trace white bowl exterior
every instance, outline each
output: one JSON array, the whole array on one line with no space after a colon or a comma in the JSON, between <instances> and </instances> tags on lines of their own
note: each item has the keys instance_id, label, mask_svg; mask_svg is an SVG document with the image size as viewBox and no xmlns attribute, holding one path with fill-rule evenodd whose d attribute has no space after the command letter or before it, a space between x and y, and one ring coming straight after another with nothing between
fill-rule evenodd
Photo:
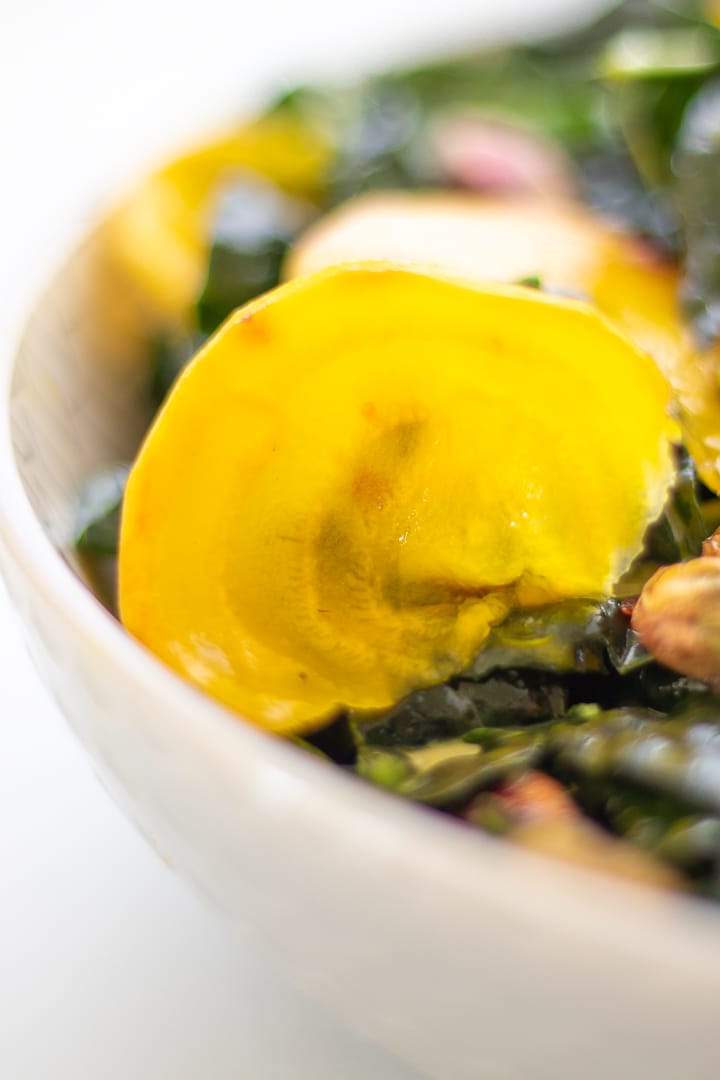
<instances>
[{"instance_id":1,"label":"white bowl exterior","mask_svg":"<svg viewBox=\"0 0 720 1080\"><path fill-rule=\"evenodd\" d=\"M720 977L720 915L708 905L607 880L516 849L377 792L313 757L253 730L188 687L129 639L57 552L69 555L68 530L76 484L82 474L122 453L137 437L132 401L140 376L131 369L132 319L117 321L128 330L126 350L119 329L108 350L99 296L108 293L91 243L63 270L33 315L17 360L9 411L0 434L1 554L10 590L21 613L38 666L114 796L165 859L199 887L236 924L259 935L297 980L425 1075L444 1080L569 1080L648 1075L657 1080L716 1080L720 1067L715 1021ZM109 424L114 408L129 421L121 434Z\"/></svg>"}]
</instances>

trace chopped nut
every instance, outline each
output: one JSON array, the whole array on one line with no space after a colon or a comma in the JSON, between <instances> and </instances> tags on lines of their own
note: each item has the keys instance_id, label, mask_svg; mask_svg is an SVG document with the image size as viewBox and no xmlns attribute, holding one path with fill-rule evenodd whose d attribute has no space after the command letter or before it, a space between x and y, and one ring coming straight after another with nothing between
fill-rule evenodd
<instances>
[{"instance_id":1,"label":"chopped nut","mask_svg":"<svg viewBox=\"0 0 720 1080\"><path fill-rule=\"evenodd\" d=\"M526 847L569 862L629 880L668 889L684 889L688 885L681 875L651 854L607 834L592 822L582 818L556 818L529 822L518 827L510 835L512 840Z\"/></svg>"},{"instance_id":2,"label":"chopped nut","mask_svg":"<svg viewBox=\"0 0 720 1080\"><path fill-rule=\"evenodd\" d=\"M520 824L528 821L580 815L578 808L564 787L555 779L540 771L529 771L513 781L502 786L495 794L502 799L507 811Z\"/></svg>"},{"instance_id":3,"label":"chopped nut","mask_svg":"<svg viewBox=\"0 0 720 1080\"><path fill-rule=\"evenodd\" d=\"M662 663L678 672L720 685L720 558L706 556L659 569L644 587L632 616L632 624L647 649Z\"/></svg>"},{"instance_id":4,"label":"chopped nut","mask_svg":"<svg viewBox=\"0 0 720 1080\"><path fill-rule=\"evenodd\" d=\"M442 170L447 177L463 187L475 190L499 192L510 194L533 194L552 197L571 197L576 187L569 160L557 144L548 138L519 124L484 115L464 112L446 117L438 125L434 134L434 148Z\"/></svg>"},{"instance_id":5,"label":"chopped nut","mask_svg":"<svg viewBox=\"0 0 720 1080\"><path fill-rule=\"evenodd\" d=\"M718 528L710 537L703 542L702 549L702 556L707 557L720 557L720 528Z\"/></svg>"}]
</instances>

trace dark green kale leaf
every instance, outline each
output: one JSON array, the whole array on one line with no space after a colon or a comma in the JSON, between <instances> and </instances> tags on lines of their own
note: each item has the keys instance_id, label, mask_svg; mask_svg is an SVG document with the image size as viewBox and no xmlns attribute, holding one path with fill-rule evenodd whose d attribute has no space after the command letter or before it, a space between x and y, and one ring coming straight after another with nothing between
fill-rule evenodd
<instances>
[{"instance_id":1,"label":"dark green kale leaf","mask_svg":"<svg viewBox=\"0 0 720 1080\"><path fill-rule=\"evenodd\" d=\"M472 702L448 683L427 689L413 692L389 710L380 714L351 714L351 725L360 743L376 746L401 746L406 747L421 746L439 739L452 738L461 735L478 724L478 716Z\"/></svg>"},{"instance_id":2,"label":"dark green kale leaf","mask_svg":"<svg viewBox=\"0 0 720 1080\"><path fill-rule=\"evenodd\" d=\"M681 713L693 706L716 701L706 683L681 675L664 667L656 662L652 662L634 670L632 679L627 680L626 692L628 699L638 701L650 708L671 714Z\"/></svg>"},{"instance_id":3,"label":"dark green kale leaf","mask_svg":"<svg viewBox=\"0 0 720 1080\"><path fill-rule=\"evenodd\" d=\"M401 89L413 97L421 114L432 118L457 109L476 108L509 119L516 118L526 126L559 140L571 152L597 144L602 124L597 107L601 95L599 87L593 80L594 53L580 52L550 55L542 46L518 46L513 48L490 50L452 59L439 63L391 73L377 81L384 88Z\"/></svg>"},{"instance_id":4,"label":"dark green kale leaf","mask_svg":"<svg viewBox=\"0 0 720 1080\"><path fill-rule=\"evenodd\" d=\"M368 746L362 746L358 752L355 769L359 776L382 788L394 791L399 791L406 780L413 776L414 770L407 753L398 748L380 748Z\"/></svg>"},{"instance_id":5,"label":"dark green kale leaf","mask_svg":"<svg viewBox=\"0 0 720 1080\"><path fill-rule=\"evenodd\" d=\"M494 670L506 668L527 668L551 671L556 673L579 672L601 672L606 670L604 655L605 645L605 633L602 605L593 600L576 600L512 613L506 620L493 629L484 647L464 674L466 678L481 679Z\"/></svg>"},{"instance_id":6,"label":"dark green kale leaf","mask_svg":"<svg viewBox=\"0 0 720 1080\"><path fill-rule=\"evenodd\" d=\"M611 121L620 132L641 175L649 188L665 188L673 182L672 156L688 105L720 62L720 38L714 28L700 24L687 24L680 16L676 26L650 29L636 26L622 31L608 42L599 61L600 72L604 77L608 92L607 105Z\"/></svg>"},{"instance_id":7,"label":"dark green kale leaf","mask_svg":"<svg viewBox=\"0 0 720 1080\"><path fill-rule=\"evenodd\" d=\"M426 142L425 133L429 112L407 81L404 73L394 73L343 87L300 87L286 94L269 110L299 118L311 128L322 131L335 150L324 181L326 206L332 206L356 194L373 189L409 189L425 186L437 186L441 181Z\"/></svg>"},{"instance_id":8,"label":"dark green kale leaf","mask_svg":"<svg viewBox=\"0 0 720 1080\"><path fill-rule=\"evenodd\" d=\"M356 194L375 189L410 189L435 184L438 179L431 166L421 135L424 117L414 96L400 87L386 88L370 83L364 93L358 95L355 114L339 133L334 161L328 176L328 199L331 204L339 203Z\"/></svg>"},{"instance_id":9,"label":"dark green kale leaf","mask_svg":"<svg viewBox=\"0 0 720 1080\"><path fill-rule=\"evenodd\" d=\"M120 464L96 474L88 479L81 489L78 501L75 528L75 547L81 554L112 556L117 555L121 505L130 468L129 464Z\"/></svg>"},{"instance_id":10,"label":"dark green kale leaf","mask_svg":"<svg viewBox=\"0 0 720 1080\"><path fill-rule=\"evenodd\" d=\"M564 713L568 704L567 690L556 682L544 680L535 673L510 670L495 676L491 676L480 681L461 679L455 683L458 695L472 704L476 717L476 722L486 726L497 726L535 723Z\"/></svg>"},{"instance_id":11,"label":"dark green kale leaf","mask_svg":"<svg viewBox=\"0 0 720 1080\"><path fill-rule=\"evenodd\" d=\"M693 705L669 718L654 710L628 707L598 712L581 726L560 722L554 725L547 737L546 750L561 770L584 777L628 782L671 797L687 805L720 814L720 701L709 698L704 706Z\"/></svg>"},{"instance_id":12,"label":"dark green kale leaf","mask_svg":"<svg viewBox=\"0 0 720 1080\"><path fill-rule=\"evenodd\" d=\"M681 230L679 218L671 201L657 190L648 188L640 175L628 149L619 136L580 158L578 167L583 199L590 207L606 217L647 240L662 254L670 258L676 258L681 250Z\"/></svg>"},{"instance_id":13,"label":"dark green kale leaf","mask_svg":"<svg viewBox=\"0 0 720 1080\"><path fill-rule=\"evenodd\" d=\"M199 333L189 334L172 333L155 336L151 346L152 353L151 396L156 406L160 406L184 368L207 340L207 335Z\"/></svg>"},{"instance_id":14,"label":"dark green kale leaf","mask_svg":"<svg viewBox=\"0 0 720 1080\"><path fill-rule=\"evenodd\" d=\"M718 885L717 876L718 861L720 857L720 818L712 815L693 813L684 813L669 821L666 828L660 832L651 849L658 857L694 876L704 875L708 880L709 890L717 894ZM639 844L642 840L642 836L638 836L637 829L626 833L628 839Z\"/></svg>"},{"instance_id":15,"label":"dark green kale leaf","mask_svg":"<svg viewBox=\"0 0 720 1080\"><path fill-rule=\"evenodd\" d=\"M522 738L506 739L503 743L489 749L450 739L433 743L424 748L360 746L356 768L358 775L405 798L442 808L456 807L478 792L515 777L538 762L542 755L543 737L540 732L524 732Z\"/></svg>"},{"instance_id":16,"label":"dark green kale leaf","mask_svg":"<svg viewBox=\"0 0 720 1080\"><path fill-rule=\"evenodd\" d=\"M565 712L568 702L566 690L555 682L543 679L533 672L504 671L501 677L490 677L480 681L461 679L424 690L413 692L388 711L377 714L352 713L349 719L358 745L381 747L421 747L433 742L460 737L480 726L533 724Z\"/></svg>"},{"instance_id":17,"label":"dark green kale leaf","mask_svg":"<svg viewBox=\"0 0 720 1080\"><path fill-rule=\"evenodd\" d=\"M720 201L718 197L718 177L720 173L720 79L709 82L688 107L672 163L676 174L675 197L682 220L686 250L683 298L702 344L711 344L720 334Z\"/></svg>"},{"instance_id":18,"label":"dark green kale leaf","mask_svg":"<svg viewBox=\"0 0 720 1080\"><path fill-rule=\"evenodd\" d=\"M453 755L425 768L420 767L395 789L399 794L416 801L439 807L453 807L465 802L479 791L493 787L504 781L510 780L537 764L542 756L543 740L538 736L529 736L524 740L487 751L479 750L475 753L463 755Z\"/></svg>"},{"instance_id":19,"label":"dark green kale leaf","mask_svg":"<svg viewBox=\"0 0 720 1080\"><path fill-rule=\"evenodd\" d=\"M278 284L281 264L291 242L316 214L315 208L284 193L273 184L257 175L248 172L234 181L219 197L211 237L210 255L205 283L198 301L198 319L201 331L211 334L234 309Z\"/></svg>"},{"instance_id":20,"label":"dark green kale leaf","mask_svg":"<svg viewBox=\"0 0 720 1080\"><path fill-rule=\"evenodd\" d=\"M702 550L702 544L707 535L707 525L699 499L699 486L694 465L689 455L683 450L678 452L678 462L675 482L671 490L661 518L651 526L646 535L644 557L663 563L671 563L699 556Z\"/></svg>"}]
</instances>

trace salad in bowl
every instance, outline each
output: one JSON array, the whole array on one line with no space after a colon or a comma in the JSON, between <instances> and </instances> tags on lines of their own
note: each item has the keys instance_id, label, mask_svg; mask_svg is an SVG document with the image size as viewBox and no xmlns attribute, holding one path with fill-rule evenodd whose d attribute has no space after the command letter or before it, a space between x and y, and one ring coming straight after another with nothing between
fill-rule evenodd
<instances>
[{"instance_id":1,"label":"salad in bowl","mask_svg":"<svg viewBox=\"0 0 720 1080\"><path fill-rule=\"evenodd\" d=\"M594 24L535 44L486 50L345 85L303 85L153 173L103 218L38 300L12 368L7 415L0 419L0 555L41 669L109 789L155 848L304 987L423 1075L451 1079L652 1075L663 1080L717 1075L714 1009L719 980L718 857L720 850L717 577L720 517L716 173L720 34L716 4L622 3Z\"/></svg>"},{"instance_id":2,"label":"salad in bowl","mask_svg":"<svg viewBox=\"0 0 720 1080\"><path fill-rule=\"evenodd\" d=\"M76 541L87 564L113 581L107 597L129 632L177 672L253 724L295 742L401 797L427 804L463 823L624 876L714 896L720 887L720 633L716 602L720 592L720 392L718 388L718 218L713 195L720 141L720 35L713 6L624 5L591 26L554 40L382 75L350 87L301 87L276 100L257 118L168 165L129 196L104 226L103 245L143 311L148 400L157 409L136 459L90 479L81 494Z\"/></svg>"}]
</instances>

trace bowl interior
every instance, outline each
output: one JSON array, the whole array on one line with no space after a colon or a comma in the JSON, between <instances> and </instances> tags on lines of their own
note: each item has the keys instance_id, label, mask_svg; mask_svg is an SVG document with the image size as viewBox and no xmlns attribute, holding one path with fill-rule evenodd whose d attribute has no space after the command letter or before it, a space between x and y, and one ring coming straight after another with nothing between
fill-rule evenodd
<instances>
[{"instance_id":1,"label":"bowl interior","mask_svg":"<svg viewBox=\"0 0 720 1080\"><path fill-rule=\"evenodd\" d=\"M30 316L16 360L11 386L10 411L11 436L18 470L30 503L54 547L91 588L94 581L74 550L73 537L78 492L84 480L101 469L133 458L150 418L147 390L148 365L147 323L141 304L105 252L99 229L83 243L49 285Z\"/></svg>"}]
</instances>

